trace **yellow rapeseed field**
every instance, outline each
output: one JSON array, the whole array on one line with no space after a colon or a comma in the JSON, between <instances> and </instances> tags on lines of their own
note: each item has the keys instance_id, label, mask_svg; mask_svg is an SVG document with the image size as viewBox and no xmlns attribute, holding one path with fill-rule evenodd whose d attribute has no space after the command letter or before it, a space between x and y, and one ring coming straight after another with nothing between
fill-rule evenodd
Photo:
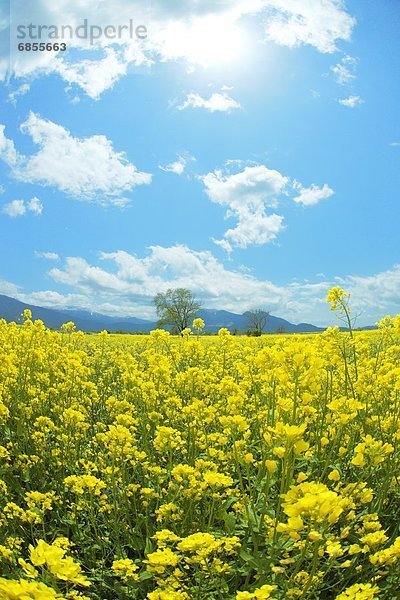
<instances>
[{"instance_id":1,"label":"yellow rapeseed field","mask_svg":"<svg viewBox=\"0 0 400 600\"><path fill-rule=\"evenodd\" d=\"M26 312L23 326L0 321L0 596L1 600L104 599L194 600L311 599L395 600L400 586L400 318L384 318L375 332L340 332L338 327L316 335L236 337L223 328L218 336L205 338L187 333L178 339L159 329L147 336L86 336L67 323L62 332L52 332ZM332 308L348 319L348 296L336 287L327 295Z\"/></svg>"}]
</instances>

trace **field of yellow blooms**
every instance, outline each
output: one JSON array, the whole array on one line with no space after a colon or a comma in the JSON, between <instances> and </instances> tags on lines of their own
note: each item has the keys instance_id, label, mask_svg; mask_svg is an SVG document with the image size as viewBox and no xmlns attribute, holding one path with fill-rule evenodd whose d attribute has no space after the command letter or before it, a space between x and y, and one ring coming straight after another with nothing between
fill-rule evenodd
<instances>
[{"instance_id":1,"label":"field of yellow blooms","mask_svg":"<svg viewBox=\"0 0 400 600\"><path fill-rule=\"evenodd\" d=\"M55 598L102 600L234 600L271 599L393 600L400 597L400 320L385 317L376 331L361 333L339 332L338 327L313 336L234 337L224 328L212 339L188 334L178 339L159 329L146 336L85 335L67 324L61 332L52 332L26 314L22 326L0 320L0 594L2 600L51 600ZM327 295L333 309L348 317L348 297L337 287Z\"/></svg>"}]
</instances>

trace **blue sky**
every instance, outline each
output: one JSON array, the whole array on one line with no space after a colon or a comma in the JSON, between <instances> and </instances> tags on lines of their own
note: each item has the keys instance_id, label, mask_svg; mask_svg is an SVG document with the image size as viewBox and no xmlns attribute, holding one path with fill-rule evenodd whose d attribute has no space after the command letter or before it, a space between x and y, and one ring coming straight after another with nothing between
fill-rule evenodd
<instances>
[{"instance_id":1,"label":"blue sky","mask_svg":"<svg viewBox=\"0 0 400 600\"><path fill-rule=\"evenodd\" d=\"M385 314L400 312L399 203L400 6L396 0L346 0L245 0L179 3L166 10L161 0L101 3L86 0L51 9L51 0L30 3L30 14L20 15L21 0L11 0L11 51L1 56L0 203L0 292L37 304L59 308L77 307L114 314L153 317L152 296L171 287L190 287L206 307L242 311L259 306L294 322L306 321L326 325L333 319L325 303L326 289L338 284L349 290L360 324L372 323ZM15 26L20 22L80 24L84 18L100 26L125 23L131 17L148 28L147 40L101 38L95 48L80 40L69 40L67 52L17 52ZM7 36L7 6L3 5L2 36Z\"/></svg>"}]
</instances>

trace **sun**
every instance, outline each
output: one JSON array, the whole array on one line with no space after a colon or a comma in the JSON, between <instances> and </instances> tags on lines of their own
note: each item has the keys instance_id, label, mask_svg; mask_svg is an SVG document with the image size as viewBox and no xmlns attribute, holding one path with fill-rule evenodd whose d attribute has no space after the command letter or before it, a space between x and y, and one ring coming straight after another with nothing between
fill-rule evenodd
<instances>
[{"instance_id":1,"label":"sun","mask_svg":"<svg viewBox=\"0 0 400 600\"><path fill-rule=\"evenodd\" d=\"M243 34L240 28L235 24L226 20L227 19L206 17L198 20L190 29L190 39L188 45L188 56L193 62L206 67L208 66L219 65L232 62L240 54L243 41Z\"/></svg>"},{"instance_id":2,"label":"sun","mask_svg":"<svg viewBox=\"0 0 400 600\"><path fill-rule=\"evenodd\" d=\"M226 16L214 16L198 17L189 22L181 22L170 23L164 31L163 48L163 54L173 59L185 59L191 66L216 67L231 63L240 57L244 47L244 32L234 21Z\"/></svg>"}]
</instances>

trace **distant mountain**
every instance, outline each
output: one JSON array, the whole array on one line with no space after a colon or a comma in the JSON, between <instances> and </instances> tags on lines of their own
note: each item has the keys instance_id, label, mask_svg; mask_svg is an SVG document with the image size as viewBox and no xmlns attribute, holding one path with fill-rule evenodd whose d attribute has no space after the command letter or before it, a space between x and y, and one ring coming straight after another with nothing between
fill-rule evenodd
<instances>
[{"instance_id":1,"label":"distant mountain","mask_svg":"<svg viewBox=\"0 0 400 600\"><path fill-rule=\"evenodd\" d=\"M245 313L241 315L233 313L228 311L222 310L203 309L199 311L199 316L203 319L206 324L207 331L218 331L221 327L225 327L231 330L236 329L241 332L249 329L248 317ZM311 324L303 323L296 325L291 323L285 319L269 315L264 331L268 333L283 332L290 333L313 332L324 330Z\"/></svg>"},{"instance_id":2,"label":"distant mountain","mask_svg":"<svg viewBox=\"0 0 400 600\"><path fill-rule=\"evenodd\" d=\"M111 332L124 331L129 333L140 332L148 332L157 327L156 322L134 317L112 317L98 313L75 309L66 309L60 310L34 306L4 295L0 295L0 317L10 321L20 322L22 313L26 309L31 310L34 319L41 319L49 328L58 329L64 322L73 321L78 329L89 332L107 330ZM232 331L236 330L241 333L249 328L247 313L241 315L224 310L202 309L198 314L204 321L206 325L205 330L209 332L217 332L221 327L225 327ZM296 325L284 319L270 315L264 331L270 333L281 332L292 333L315 332L323 329L310 324L304 323Z\"/></svg>"},{"instance_id":3,"label":"distant mountain","mask_svg":"<svg viewBox=\"0 0 400 600\"><path fill-rule=\"evenodd\" d=\"M104 330L113 331L123 330L129 332L134 332L141 331L148 332L156 327L156 323L132 317L128 318L112 317L87 311L72 309L59 310L35 306L17 300L0 294L0 317L10 321L20 322L22 313L26 309L31 310L33 319L40 319L44 322L46 326L55 329L60 328L62 324L72 320L79 330L88 331L100 331Z\"/></svg>"}]
</instances>

